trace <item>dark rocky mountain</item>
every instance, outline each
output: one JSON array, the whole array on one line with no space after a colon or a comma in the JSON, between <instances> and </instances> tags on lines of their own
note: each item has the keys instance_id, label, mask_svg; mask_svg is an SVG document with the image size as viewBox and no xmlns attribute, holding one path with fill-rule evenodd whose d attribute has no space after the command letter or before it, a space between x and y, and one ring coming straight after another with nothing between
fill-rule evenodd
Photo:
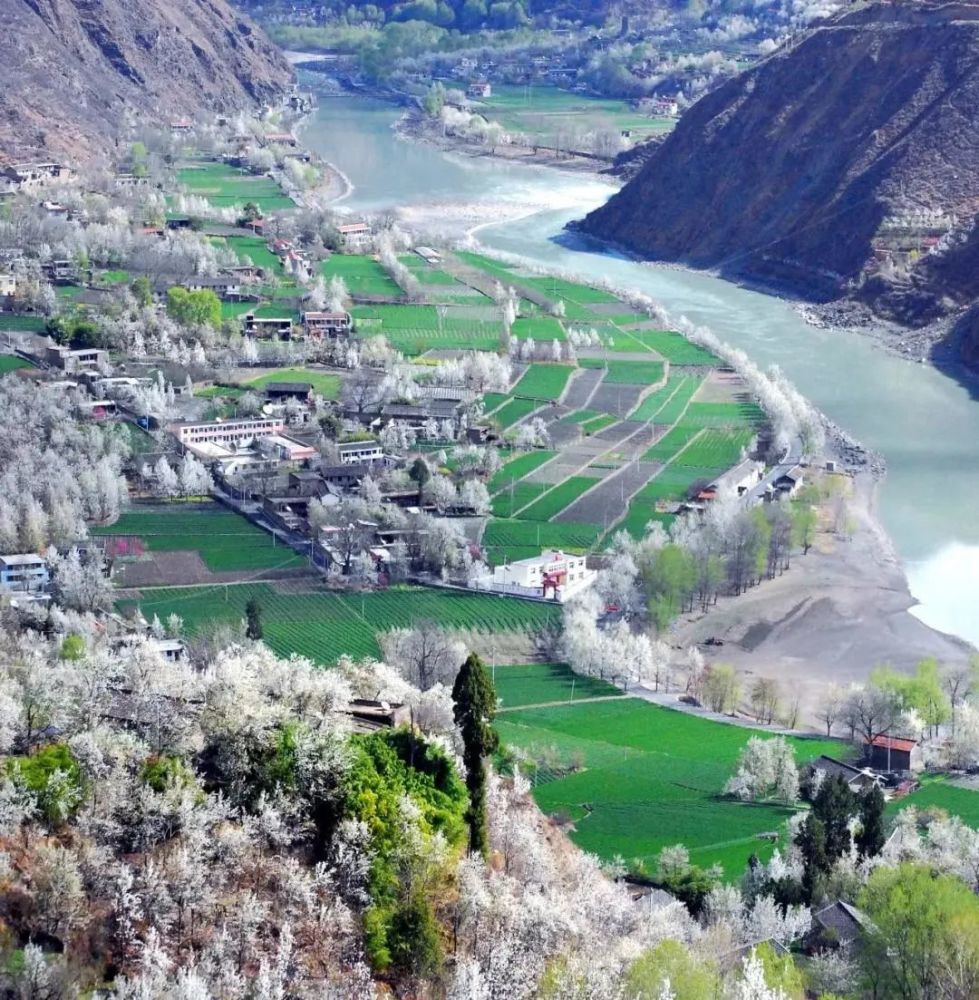
<instances>
[{"instance_id":1,"label":"dark rocky mountain","mask_svg":"<svg viewBox=\"0 0 979 1000\"><path fill-rule=\"evenodd\" d=\"M9 158L23 158L41 152L82 157L111 146L127 120L155 122L208 109L231 110L266 101L288 84L292 74L283 57L251 21L231 9L226 0L0 0L0 151Z\"/></svg>"},{"instance_id":2,"label":"dark rocky mountain","mask_svg":"<svg viewBox=\"0 0 979 1000\"><path fill-rule=\"evenodd\" d=\"M645 257L716 269L729 277L772 283L814 301L850 300L864 303L879 315L914 327L964 310L979 294L979 86L979 4L914 2L856 4L698 101L628 185L580 224L586 232L617 243Z\"/></svg>"}]
</instances>

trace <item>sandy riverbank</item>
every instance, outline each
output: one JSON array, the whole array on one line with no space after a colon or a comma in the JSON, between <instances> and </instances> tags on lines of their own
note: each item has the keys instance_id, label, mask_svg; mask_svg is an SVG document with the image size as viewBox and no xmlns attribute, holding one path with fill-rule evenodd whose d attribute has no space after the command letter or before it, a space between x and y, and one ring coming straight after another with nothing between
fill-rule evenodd
<instances>
[{"instance_id":1,"label":"sandy riverbank","mask_svg":"<svg viewBox=\"0 0 979 1000\"><path fill-rule=\"evenodd\" d=\"M713 637L725 645L705 648L711 661L730 663L747 675L779 678L786 698L800 697L805 721L811 721L811 710L828 683L847 684L864 681L873 667L884 663L909 672L922 658L933 657L945 663L965 661L975 650L967 642L928 627L909 611L915 605L900 561L876 514L877 493L882 479L865 469L846 477L850 486L848 509L850 532L837 535L825 520L810 553L793 555L791 570L736 597L722 598L707 614L695 613L682 616L669 635L670 644L691 645Z\"/></svg>"}]
</instances>

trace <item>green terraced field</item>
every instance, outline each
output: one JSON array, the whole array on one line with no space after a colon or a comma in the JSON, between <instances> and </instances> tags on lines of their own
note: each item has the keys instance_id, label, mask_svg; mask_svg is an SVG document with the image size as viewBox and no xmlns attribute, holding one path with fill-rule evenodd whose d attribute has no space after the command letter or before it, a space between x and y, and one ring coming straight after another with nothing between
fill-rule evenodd
<instances>
[{"instance_id":1,"label":"green terraced field","mask_svg":"<svg viewBox=\"0 0 979 1000\"><path fill-rule=\"evenodd\" d=\"M236 571L300 567L307 561L289 548L274 544L271 536L240 515L214 504L206 507L197 506L189 508L179 505L147 511L134 510L124 513L113 525L92 527L92 534L103 536L125 536L138 538L147 552L197 551L211 572Z\"/></svg>"},{"instance_id":2,"label":"green terraced field","mask_svg":"<svg viewBox=\"0 0 979 1000\"><path fill-rule=\"evenodd\" d=\"M519 397L528 397L534 399L556 400L561 396L574 370L570 365L536 363L530 365L512 390L513 395Z\"/></svg>"},{"instance_id":3,"label":"green terraced field","mask_svg":"<svg viewBox=\"0 0 979 1000\"><path fill-rule=\"evenodd\" d=\"M0 355L0 376L21 369L34 367L29 362L19 357L11 355Z\"/></svg>"},{"instance_id":4,"label":"green terraced field","mask_svg":"<svg viewBox=\"0 0 979 1000\"><path fill-rule=\"evenodd\" d=\"M521 511L517 516L522 520L547 521L562 511L589 489L597 483L596 478L584 476L576 476L565 480L544 495L525 510Z\"/></svg>"},{"instance_id":5,"label":"green terraced field","mask_svg":"<svg viewBox=\"0 0 979 1000\"><path fill-rule=\"evenodd\" d=\"M508 518L514 516L517 511L535 500L548 489L548 484L520 481L513 484L512 489L509 484L493 497L491 506L494 517Z\"/></svg>"},{"instance_id":6,"label":"green terraced field","mask_svg":"<svg viewBox=\"0 0 979 1000\"><path fill-rule=\"evenodd\" d=\"M759 427L765 420L764 412L754 401L744 401L720 402L711 403L705 402L692 402L682 417L684 425L709 428L732 427Z\"/></svg>"},{"instance_id":7,"label":"green terraced field","mask_svg":"<svg viewBox=\"0 0 979 1000\"><path fill-rule=\"evenodd\" d=\"M669 331L629 330L628 336L638 341L646 348L652 350L675 365L714 367L722 366L723 362L710 352L691 342L677 332Z\"/></svg>"},{"instance_id":8,"label":"green terraced field","mask_svg":"<svg viewBox=\"0 0 979 1000\"><path fill-rule=\"evenodd\" d=\"M935 809L941 809L953 816L957 816L969 826L979 829L979 792L953 785L943 780L926 780L921 788L907 796L889 803L886 811L893 816L905 808L914 807L920 811Z\"/></svg>"},{"instance_id":9,"label":"green terraced field","mask_svg":"<svg viewBox=\"0 0 979 1000\"><path fill-rule=\"evenodd\" d=\"M550 316L543 316L525 317L521 316L512 324L511 335L520 339L532 338L536 341L565 340L566 336L565 330L559 320Z\"/></svg>"},{"instance_id":10,"label":"green terraced field","mask_svg":"<svg viewBox=\"0 0 979 1000\"><path fill-rule=\"evenodd\" d=\"M320 264L321 274L328 280L334 276L342 277L349 291L356 294L396 297L402 295L402 290L388 275L377 261L370 257L340 254L334 254Z\"/></svg>"},{"instance_id":11,"label":"green terraced field","mask_svg":"<svg viewBox=\"0 0 979 1000\"><path fill-rule=\"evenodd\" d=\"M600 525L586 524L521 521L494 518L488 522L482 538L482 543L488 562L492 565L540 555L541 549L557 548L574 553L585 552L593 547L601 531Z\"/></svg>"},{"instance_id":12,"label":"green terraced field","mask_svg":"<svg viewBox=\"0 0 979 1000\"><path fill-rule=\"evenodd\" d=\"M680 420L689 405L691 400L703 383L703 379L688 377L678 386L677 390L664 404L654 416L655 424L671 425Z\"/></svg>"},{"instance_id":13,"label":"green terraced field","mask_svg":"<svg viewBox=\"0 0 979 1000\"><path fill-rule=\"evenodd\" d=\"M707 430L677 457L676 462L681 465L716 469L715 477L740 462L754 435L751 430Z\"/></svg>"},{"instance_id":14,"label":"green terraced field","mask_svg":"<svg viewBox=\"0 0 979 1000\"><path fill-rule=\"evenodd\" d=\"M584 432L588 434L594 434L609 426L618 422L620 418L607 414L600 414L599 416L589 419L581 425Z\"/></svg>"},{"instance_id":15,"label":"green terraced field","mask_svg":"<svg viewBox=\"0 0 979 1000\"><path fill-rule=\"evenodd\" d=\"M246 261L269 272L280 273L282 269L281 259L270 250L265 240L256 236L232 236L227 238L217 237L210 237L211 241L219 245L225 245L236 253L240 262L244 264Z\"/></svg>"},{"instance_id":16,"label":"green terraced field","mask_svg":"<svg viewBox=\"0 0 979 1000\"><path fill-rule=\"evenodd\" d=\"M263 213L295 207L294 203L271 177L255 175L223 163L209 162L183 168L178 171L178 182L191 194L205 197L214 207L226 207L254 202L259 205Z\"/></svg>"},{"instance_id":17,"label":"green terraced field","mask_svg":"<svg viewBox=\"0 0 979 1000\"><path fill-rule=\"evenodd\" d=\"M672 374L671 373L665 385L659 388L646 397L629 416L629 420L642 421L651 421L661 410L677 393L684 391L691 381L696 386L700 383L689 376Z\"/></svg>"},{"instance_id":18,"label":"green terraced field","mask_svg":"<svg viewBox=\"0 0 979 1000\"><path fill-rule=\"evenodd\" d=\"M140 600L119 601L120 611L127 612L138 606L148 619L157 613L162 621L172 612L181 616L190 634L212 622L238 622L244 617L246 603L254 597L261 605L265 641L278 655L300 654L327 666L343 655L379 657L376 633L397 627L407 627L420 620L431 619L447 627L486 632L534 632L560 621L560 608L555 605L500 598L494 595L473 594L418 587L400 587L360 594L331 592L283 593L264 583L211 587L164 588L145 591Z\"/></svg>"},{"instance_id":19,"label":"green terraced field","mask_svg":"<svg viewBox=\"0 0 979 1000\"><path fill-rule=\"evenodd\" d=\"M576 823L572 838L582 848L604 858L640 859L652 869L661 848L681 842L689 848L692 862L702 865L721 863L729 880L739 879L750 854L770 855L773 845L757 838L761 832L779 831L794 810L773 805L747 804L719 797L724 784L733 773L740 750L753 734L750 730L697 718L634 699L514 711L497 717L495 724L505 744L527 749L555 747L565 764L578 754L586 762L583 770L560 777L541 772L533 795L547 813L569 815ZM793 740L799 762L827 753L838 758L846 751L838 741Z\"/></svg>"},{"instance_id":20,"label":"green terraced field","mask_svg":"<svg viewBox=\"0 0 979 1000\"><path fill-rule=\"evenodd\" d=\"M488 485L491 493L495 493L508 487L511 482L522 478L548 462L557 454L553 451L539 450L521 454L507 462L498 470L490 480Z\"/></svg>"},{"instance_id":21,"label":"green terraced field","mask_svg":"<svg viewBox=\"0 0 979 1000\"><path fill-rule=\"evenodd\" d=\"M0 330L39 332L45 330L48 321L47 317L38 315L25 315L0 312Z\"/></svg>"},{"instance_id":22,"label":"green terraced field","mask_svg":"<svg viewBox=\"0 0 979 1000\"><path fill-rule=\"evenodd\" d=\"M579 366L596 369L607 368L603 381L608 384L647 385L656 385L664 379L664 362L643 362L610 360L606 363L605 359L595 358L579 359Z\"/></svg>"},{"instance_id":23,"label":"green terraced field","mask_svg":"<svg viewBox=\"0 0 979 1000\"><path fill-rule=\"evenodd\" d=\"M532 413L541 406L538 401L530 399L512 399L493 413L493 420L498 422L503 429L507 429Z\"/></svg>"},{"instance_id":24,"label":"green terraced field","mask_svg":"<svg viewBox=\"0 0 979 1000\"><path fill-rule=\"evenodd\" d=\"M496 666L494 673L496 690L501 707L507 709L565 700L577 700L581 698L598 698L619 696L621 692L613 685L600 679L575 674L566 663L535 663L518 665Z\"/></svg>"},{"instance_id":25,"label":"green terraced field","mask_svg":"<svg viewBox=\"0 0 979 1000\"><path fill-rule=\"evenodd\" d=\"M335 399L339 393L341 376L303 368L289 368L276 370L248 381L246 385L251 389L261 390L270 382L306 382L311 384L315 393L322 396L326 399Z\"/></svg>"},{"instance_id":26,"label":"green terraced field","mask_svg":"<svg viewBox=\"0 0 979 1000\"><path fill-rule=\"evenodd\" d=\"M492 351L499 347L500 325L495 321L475 319L452 315L451 310L441 318L433 305L374 305L355 307L352 311L358 335L364 338L379 335L385 336L392 346L406 354L417 355L433 349L483 350Z\"/></svg>"},{"instance_id":27,"label":"green terraced field","mask_svg":"<svg viewBox=\"0 0 979 1000\"><path fill-rule=\"evenodd\" d=\"M700 432L698 428L679 425L673 427L655 444L643 455L643 461L650 461L667 462L673 459L681 449L685 448Z\"/></svg>"},{"instance_id":28,"label":"green terraced field","mask_svg":"<svg viewBox=\"0 0 979 1000\"><path fill-rule=\"evenodd\" d=\"M482 399L484 407L484 412L488 415L501 406L511 398L507 393L488 392L483 395Z\"/></svg>"}]
</instances>

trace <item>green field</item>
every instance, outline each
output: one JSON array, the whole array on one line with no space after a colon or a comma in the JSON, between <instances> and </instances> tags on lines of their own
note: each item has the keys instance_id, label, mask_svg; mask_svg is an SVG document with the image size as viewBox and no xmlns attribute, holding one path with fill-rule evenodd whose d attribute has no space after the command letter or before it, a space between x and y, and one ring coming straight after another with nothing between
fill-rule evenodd
<instances>
[{"instance_id":1,"label":"green field","mask_svg":"<svg viewBox=\"0 0 979 1000\"><path fill-rule=\"evenodd\" d=\"M718 367L723 365L722 361L710 352L691 342L677 332L669 331L629 330L626 335L648 349L654 351L672 364L681 366Z\"/></svg>"},{"instance_id":2,"label":"green field","mask_svg":"<svg viewBox=\"0 0 979 1000\"><path fill-rule=\"evenodd\" d=\"M570 365L536 363L530 365L512 390L513 395L519 397L527 397L535 399L556 400L561 396L574 370Z\"/></svg>"},{"instance_id":3,"label":"green field","mask_svg":"<svg viewBox=\"0 0 979 1000\"><path fill-rule=\"evenodd\" d=\"M548 484L520 481L513 483L512 487L508 484L492 498L491 511L495 517L507 518L512 517L522 508L534 501L549 488Z\"/></svg>"},{"instance_id":4,"label":"green field","mask_svg":"<svg viewBox=\"0 0 979 1000\"><path fill-rule=\"evenodd\" d=\"M531 86L494 84L491 96L476 105L490 120L497 121L509 132L522 133L546 144L571 125L584 129L606 128L618 130L631 130L638 138L671 130L675 123L672 119L642 115L623 99L598 97L569 91L545 83Z\"/></svg>"},{"instance_id":5,"label":"green field","mask_svg":"<svg viewBox=\"0 0 979 1000\"><path fill-rule=\"evenodd\" d=\"M478 350L492 351L498 349L500 337L500 324L495 321L473 318L467 310L455 310L447 305L441 315L434 305L379 304L367 306L355 306L352 311L358 335L364 339L382 334L394 348L410 355L417 355L433 349Z\"/></svg>"},{"instance_id":6,"label":"green field","mask_svg":"<svg viewBox=\"0 0 979 1000\"><path fill-rule=\"evenodd\" d=\"M258 390L263 389L269 382L306 382L311 384L314 392L326 399L335 399L339 393L340 385L340 376L303 368L289 368L274 371L250 380L246 384L248 388Z\"/></svg>"},{"instance_id":7,"label":"green field","mask_svg":"<svg viewBox=\"0 0 979 1000\"><path fill-rule=\"evenodd\" d=\"M377 261L370 257L363 256L334 254L320 264L321 274L328 280L334 276L342 277L351 294L392 297L402 296L402 290L389 276Z\"/></svg>"},{"instance_id":8,"label":"green field","mask_svg":"<svg viewBox=\"0 0 979 1000\"><path fill-rule=\"evenodd\" d=\"M644 421L652 421L672 399L677 398L688 402L692 395L700 385L700 381L690 376L671 374L665 385L659 388L646 397L629 416L629 420Z\"/></svg>"},{"instance_id":9,"label":"green field","mask_svg":"<svg viewBox=\"0 0 979 1000\"><path fill-rule=\"evenodd\" d=\"M273 273L279 273L282 269L281 259L271 251L263 238L256 236L232 236L230 237L210 237L211 241L219 245L225 245L234 251L242 264L247 263Z\"/></svg>"},{"instance_id":10,"label":"green field","mask_svg":"<svg viewBox=\"0 0 979 1000\"><path fill-rule=\"evenodd\" d=\"M575 755L583 761L584 769L572 774L556 774L542 767L534 795L543 810L552 814L565 814L576 823L572 838L582 848L608 860L620 854L628 862L637 858L653 869L660 849L681 842L689 848L692 862L702 865L721 863L729 880L739 878L750 854L769 855L773 845L757 838L761 832L779 831L794 810L773 805L745 804L719 797L724 784L734 771L740 749L754 733L744 728L708 721L633 699L547 708L525 709L498 716L495 724L505 744L533 751L553 747L561 763L567 766ZM825 753L840 758L844 747L837 741L793 740L800 762Z\"/></svg>"},{"instance_id":11,"label":"green field","mask_svg":"<svg viewBox=\"0 0 979 1000\"><path fill-rule=\"evenodd\" d=\"M595 477L581 476L575 476L567 479L556 486L527 508L519 513L518 517L523 520L547 521L563 510L589 489L595 485L597 481Z\"/></svg>"},{"instance_id":12,"label":"green field","mask_svg":"<svg viewBox=\"0 0 979 1000\"><path fill-rule=\"evenodd\" d=\"M581 553L593 548L601 531L601 526L590 524L539 522L493 518L488 521L482 539L482 543L487 561L492 565L540 555L542 549L558 548L573 553Z\"/></svg>"},{"instance_id":13,"label":"green field","mask_svg":"<svg viewBox=\"0 0 979 1000\"><path fill-rule=\"evenodd\" d=\"M664 362L642 362L618 360L606 360L598 358L585 358L578 361L581 367L600 369L605 368L606 372L603 381L608 384L649 385L656 385L664 379Z\"/></svg>"},{"instance_id":14,"label":"green field","mask_svg":"<svg viewBox=\"0 0 979 1000\"><path fill-rule=\"evenodd\" d=\"M178 171L178 182L188 193L205 197L214 207L225 207L255 202L263 212L294 208L294 203L271 177L255 175L223 163L208 162L184 167Z\"/></svg>"},{"instance_id":15,"label":"green field","mask_svg":"<svg viewBox=\"0 0 979 1000\"><path fill-rule=\"evenodd\" d=\"M715 477L738 463L742 458L754 435L750 430L705 430L675 459L680 465L716 469Z\"/></svg>"},{"instance_id":16,"label":"green field","mask_svg":"<svg viewBox=\"0 0 979 1000\"><path fill-rule=\"evenodd\" d=\"M577 700L581 698L595 698L619 696L622 692L613 685L600 679L577 675L565 663L537 663L516 665L498 666L494 670L495 686L501 708L509 709L552 702Z\"/></svg>"},{"instance_id":17,"label":"green field","mask_svg":"<svg viewBox=\"0 0 979 1000\"><path fill-rule=\"evenodd\" d=\"M728 402L692 402L683 416L684 425L708 428L747 427L758 427L765 421L764 413L755 401L743 400Z\"/></svg>"},{"instance_id":18,"label":"green field","mask_svg":"<svg viewBox=\"0 0 979 1000\"><path fill-rule=\"evenodd\" d=\"M511 335L520 339L532 338L536 341L549 340L565 341L566 337L565 331L559 320L550 316L543 316L525 317L521 316L513 324L511 328Z\"/></svg>"},{"instance_id":19,"label":"green field","mask_svg":"<svg viewBox=\"0 0 979 1000\"><path fill-rule=\"evenodd\" d=\"M376 633L397 627L406 627L427 618L451 629L464 629L483 632L515 632L536 631L560 622L560 608L556 605L500 598L496 596L416 587L400 587L360 594L321 591L281 593L265 583L227 586L164 588L146 591L140 600L120 601L120 611L127 612L138 606L148 619L156 614L163 620L173 612L181 616L190 634L211 622L239 622L244 616L246 603L254 597L261 606L265 642L279 655L299 654L326 665L334 663L340 656L379 657Z\"/></svg>"},{"instance_id":20,"label":"green field","mask_svg":"<svg viewBox=\"0 0 979 1000\"><path fill-rule=\"evenodd\" d=\"M521 454L505 463L494 475L490 480L488 485L491 494L507 488L512 481L521 479L549 461L556 456L556 452L552 451L539 450Z\"/></svg>"},{"instance_id":21,"label":"green field","mask_svg":"<svg viewBox=\"0 0 979 1000\"><path fill-rule=\"evenodd\" d=\"M305 565L306 560L285 546L274 545L271 536L240 515L214 504L189 508L179 505L147 511L131 511L124 513L113 525L92 527L92 534L103 536L127 536L139 539L147 552L197 551L209 570L216 572L298 567Z\"/></svg>"},{"instance_id":22,"label":"green field","mask_svg":"<svg viewBox=\"0 0 979 1000\"><path fill-rule=\"evenodd\" d=\"M643 455L643 461L651 461L665 462L669 461L682 449L688 446L691 442L700 432L697 428L679 425L673 427Z\"/></svg>"},{"instance_id":23,"label":"green field","mask_svg":"<svg viewBox=\"0 0 979 1000\"><path fill-rule=\"evenodd\" d=\"M0 312L0 330L39 332L44 331L47 326L48 320L45 316L30 314L31 315Z\"/></svg>"},{"instance_id":24,"label":"green field","mask_svg":"<svg viewBox=\"0 0 979 1000\"><path fill-rule=\"evenodd\" d=\"M21 369L34 367L29 362L19 357L12 355L0 355L0 376Z\"/></svg>"},{"instance_id":25,"label":"green field","mask_svg":"<svg viewBox=\"0 0 979 1000\"><path fill-rule=\"evenodd\" d=\"M492 418L505 430L528 416L539 408L540 404L537 400L527 399L512 399L493 413Z\"/></svg>"},{"instance_id":26,"label":"green field","mask_svg":"<svg viewBox=\"0 0 979 1000\"><path fill-rule=\"evenodd\" d=\"M951 784L943 780L926 780L921 788L909 795L888 804L887 811L892 817L903 809L913 806L920 811L936 809L942 809L950 815L957 816L969 826L979 829L979 792Z\"/></svg>"}]
</instances>

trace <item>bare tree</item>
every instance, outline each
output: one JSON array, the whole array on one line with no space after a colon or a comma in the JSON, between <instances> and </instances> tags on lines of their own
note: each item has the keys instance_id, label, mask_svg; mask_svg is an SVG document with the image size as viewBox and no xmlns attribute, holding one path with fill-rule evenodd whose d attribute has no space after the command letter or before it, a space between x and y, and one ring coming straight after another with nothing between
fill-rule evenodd
<instances>
[{"instance_id":1,"label":"bare tree","mask_svg":"<svg viewBox=\"0 0 979 1000\"><path fill-rule=\"evenodd\" d=\"M448 684L452 682L467 653L465 645L452 637L434 622L429 620L421 620L411 629L394 629L382 635L381 643L387 662L398 669L408 681L424 691L439 683Z\"/></svg>"},{"instance_id":2,"label":"bare tree","mask_svg":"<svg viewBox=\"0 0 979 1000\"><path fill-rule=\"evenodd\" d=\"M854 689L848 698L845 713L853 733L860 736L865 746L872 744L875 739L888 733L901 720L901 706L892 692L885 691L873 685Z\"/></svg>"},{"instance_id":3,"label":"bare tree","mask_svg":"<svg viewBox=\"0 0 979 1000\"><path fill-rule=\"evenodd\" d=\"M845 694L837 685L833 684L828 687L821 697L814 716L825 725L827 738L831 735L833 726L842 716L846 700Z\"/></svg>"}]
</instances>

